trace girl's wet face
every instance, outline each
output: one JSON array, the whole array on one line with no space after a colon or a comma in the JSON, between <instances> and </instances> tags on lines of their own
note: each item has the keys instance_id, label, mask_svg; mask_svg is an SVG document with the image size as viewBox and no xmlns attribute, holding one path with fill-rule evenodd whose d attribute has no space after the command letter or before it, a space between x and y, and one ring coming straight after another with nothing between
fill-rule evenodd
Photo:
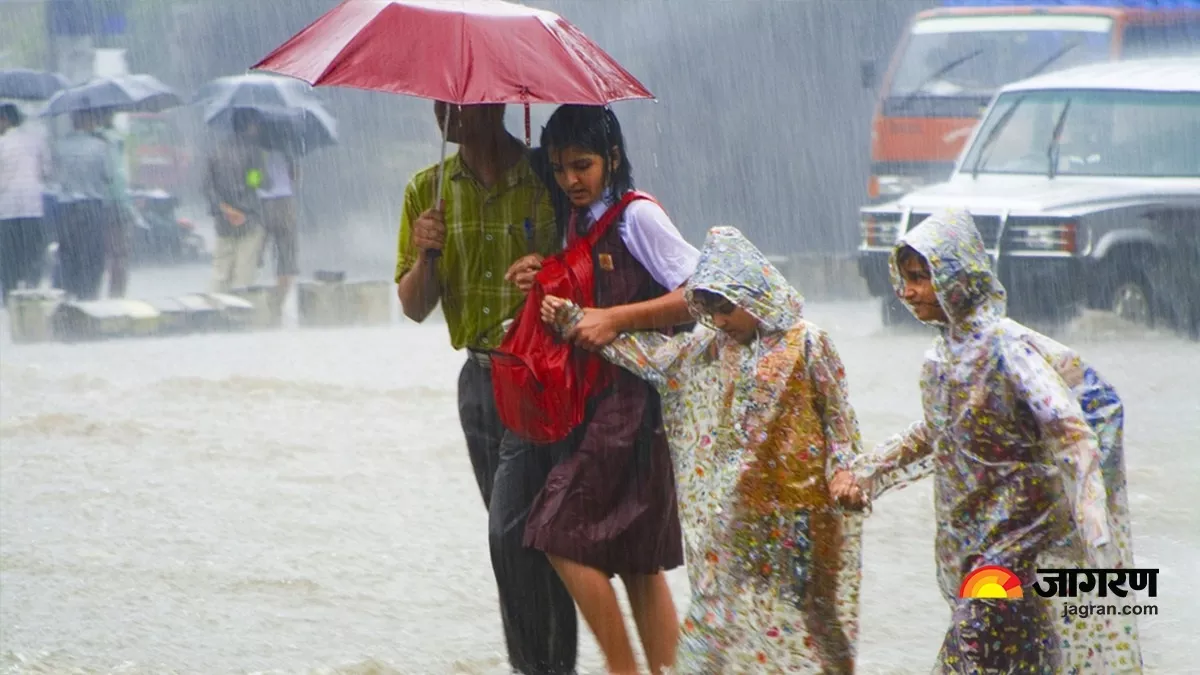
<instances>
[{"instance_id":1,"label":"girl's wet face","mask_svg":"<svg viewBox=\"0 0 1200 675\"><path fill-rule=\"evenodd\" d=\"M605 165L605 158L599 154L573 145L561 149L551 148L549 153L552 168L556 181L575 207L585 207L600 199L607 187L608 177L620 164L615 149L607 171Z\"/></svg>"}]
</instances>

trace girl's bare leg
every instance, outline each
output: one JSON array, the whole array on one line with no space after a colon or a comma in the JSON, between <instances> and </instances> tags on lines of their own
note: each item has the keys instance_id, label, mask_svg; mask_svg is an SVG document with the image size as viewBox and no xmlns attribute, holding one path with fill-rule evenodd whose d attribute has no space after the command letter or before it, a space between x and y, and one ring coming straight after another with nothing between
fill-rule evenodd
<instances>
[{"instance_id":1,"label":"girl's bare leg","mask_svg":"<svg viewBox=\"0 0 1200 675\"><path fill-rule=\"evenodd\" d=\"M651 672L655 675L666 671L674 666L679 633L679 622L665 574L661 572L653 575L639 575L623 577L635 621Z\"/></svg>"},{"instance_id":2,"label":"girl's bare leg","mask_svg":"<svg viewBox=\"0 0 1200 675\"><path fill-rule=\"evenodd\" d=\"M617 599L616 593L607 575L600 571L560 557L548 556L553 566L576 603L593 634L605 658L610 675L638 675L637 665Z\"/></svg>"}]
</instances>

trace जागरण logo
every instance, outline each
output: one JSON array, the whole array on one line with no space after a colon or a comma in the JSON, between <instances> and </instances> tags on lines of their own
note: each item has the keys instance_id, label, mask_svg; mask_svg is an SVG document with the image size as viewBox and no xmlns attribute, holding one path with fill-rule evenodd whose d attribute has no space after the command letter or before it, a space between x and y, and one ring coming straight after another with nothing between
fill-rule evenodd
<instances>
[{"instance_id":1,"label":"\u091c\u093e\u0917\u0930\u0923 logo","mask_svg":"<svg viewBox=\"0 0 1200 675\"><path fill-rule=\"evenodd\" d=\"M959 589L959 597L965 599L1018 599L1023 598L1023 591L1020 580L1014 573L1005 567L992 565L978 568L965 577Z\"/></svg>"}]
</instances>

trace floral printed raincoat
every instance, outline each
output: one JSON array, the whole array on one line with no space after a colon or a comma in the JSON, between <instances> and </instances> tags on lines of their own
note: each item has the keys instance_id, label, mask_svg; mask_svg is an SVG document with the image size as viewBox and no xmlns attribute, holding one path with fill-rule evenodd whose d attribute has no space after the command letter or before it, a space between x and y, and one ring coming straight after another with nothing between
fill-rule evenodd
<instances>
[{"instance_id":1,"label":"floral printed raincoat","mask_svg":"<svg viewBox=\"0 0 1200 675\"><path fill-rule=\"evenodd\" d=\"M747 347L704 325L670 338L655 332L624 334L602 352L607 358L653 383L660 390L673 459L692 597L683 626L676 673L798 673L850 675L856 650L861 559L861 515L843 513L829 498L827 483L835 470L848 467L861 449L856 417L848 400L842 363L827 334L801 318L803 299L757 249L734 228L712 229L685 293L701 288L721 295L753 314L760 322L757 340Z\"/></svg>"},{"instance_id":2,"label":"floral printed raincoat","mask_svg":"<svg viewBox=\"0 0 1200 675\"><path fill-rule=\"evenodd\" d=\"M1125 483L1122 403L1111 386L1072 350L1005 317L1006 292L992 271L991 260L968 213L954 212L933 216L902 237L895 251L907 244L927 260L936 294L948 319L927 355L920 381L924 419L882 445L875 455L858 458L856 472L866 483L872 497L932 474L935 482L936 552L939 585L954 614L939 660L939 673L1063 673L1068 675L1142 672L1135 618L1109 615L1064 618L1063 603L1131 603L1134 598L1099 598L1085 592L1076 598L1042 598L1032 590L1036 568L1133 567L1133 557ZM960 584L968 573L984 565L1002 565L1021 577L1024 598L1011 600L958 599ZM894 251L891 264L893 282L899 294L903 287Z\"/></svg>"}]
</instances>

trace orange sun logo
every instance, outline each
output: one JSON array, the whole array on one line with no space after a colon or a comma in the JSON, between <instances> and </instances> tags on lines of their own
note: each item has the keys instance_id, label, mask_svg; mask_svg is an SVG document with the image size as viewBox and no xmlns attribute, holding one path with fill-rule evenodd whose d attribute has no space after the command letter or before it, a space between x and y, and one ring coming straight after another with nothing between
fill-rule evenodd
<instances>
[{"instance_id":1,"label":"orange sun logo","mask_svg":"<svg viewBox=\"0 0 1200 675\"><path fill-rule=\"evenodd\" d=\"M1002 566L986 566L975 570L965 577L960 587L959 597L967 599L1019 599L1023 597L1023 591L1020 580L1014 573Z\"/></svg>"}]
</instances>

